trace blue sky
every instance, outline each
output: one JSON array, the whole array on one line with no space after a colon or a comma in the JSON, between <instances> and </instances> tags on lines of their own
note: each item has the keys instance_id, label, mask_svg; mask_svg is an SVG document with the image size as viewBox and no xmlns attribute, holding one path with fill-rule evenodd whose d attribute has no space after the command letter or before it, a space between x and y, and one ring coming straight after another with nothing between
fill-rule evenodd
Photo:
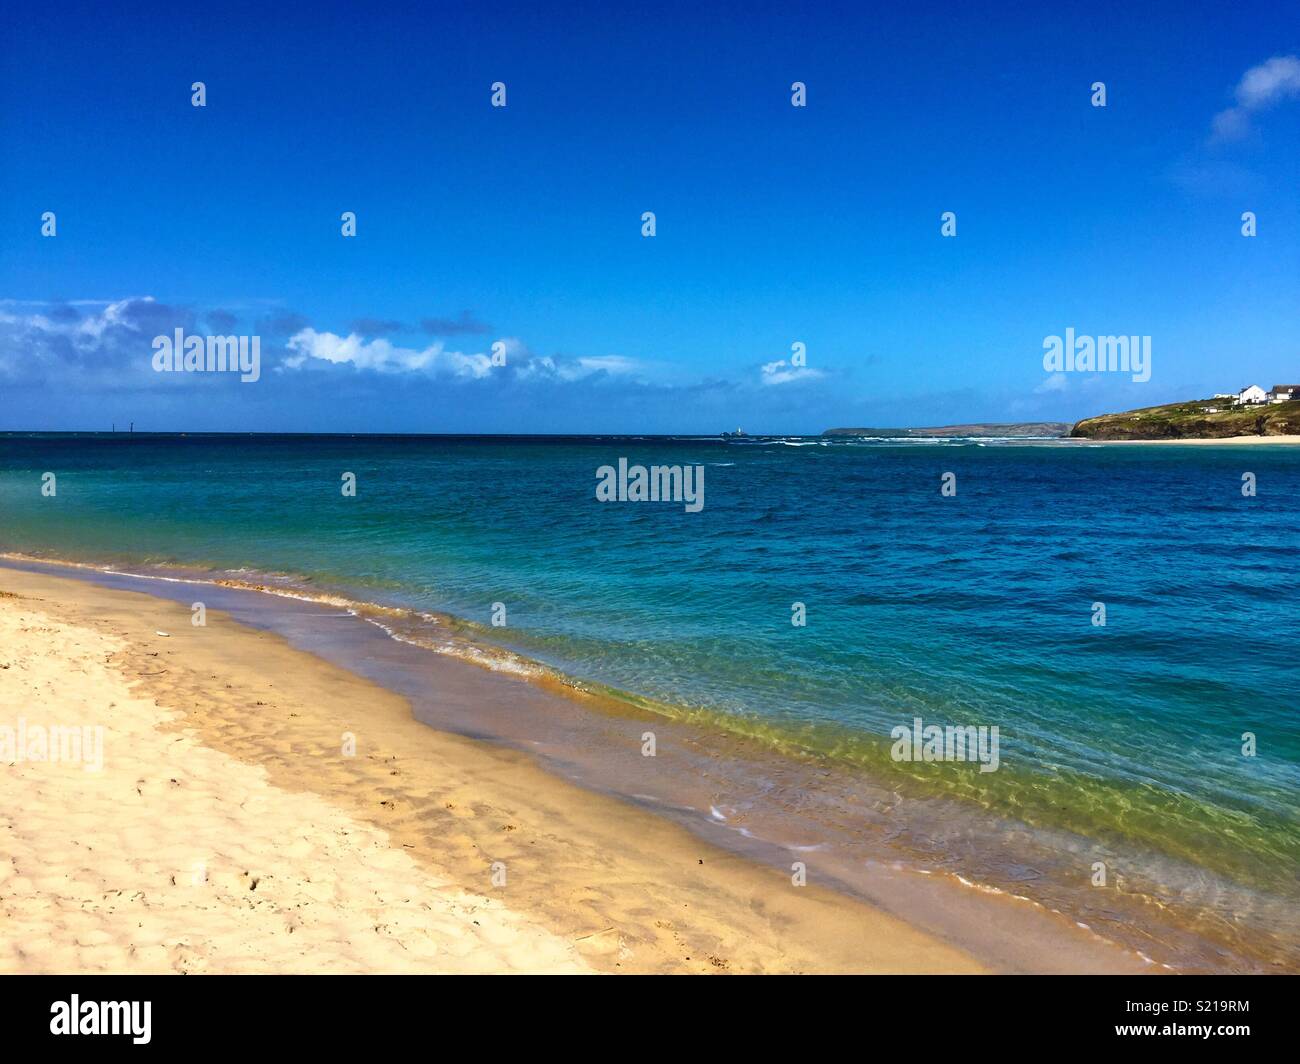
<instances>
[{"instance_id":1,"label":"blue sky","mask_svg":"<svg viewBox=\"0 0 1300 1064\"><path fill-rule=\"evenodd\" d=\"M97 429L115 422L156 430L520 432L817 432L831 426L1063 419L1300 378L1300 24L1293 5L1179 4L1164 5L844 5L744 4L638 5L380 5L37 5L13 9L0 59L0 429ZM152 372L152 339L174 330L261 336L262 379ZM1043 338L1065 332L1152 336L1151 381L1113 374L1051 376L1042 368ZM807 367L781 366L796 341L806 344ZM507 344L507 366L483 368L496 340ZM340 236L341 212L357 213L357 237ZM1241 212L1256 212L1258 236L1241 236ZM792 82L807 84L807 107L790 106ZM940 236L942 212L956 212L957 236ZM206 83L207 107L191 107L192 82ZM1091 106L1092 82L1106 82L1107 107ZM494 81L506 83L507 107L490 106ZM656 212L656 236L641 236L642 211ZM44 211L56 213L57 236L40 235Z\"/></svg>"}]
</instances>

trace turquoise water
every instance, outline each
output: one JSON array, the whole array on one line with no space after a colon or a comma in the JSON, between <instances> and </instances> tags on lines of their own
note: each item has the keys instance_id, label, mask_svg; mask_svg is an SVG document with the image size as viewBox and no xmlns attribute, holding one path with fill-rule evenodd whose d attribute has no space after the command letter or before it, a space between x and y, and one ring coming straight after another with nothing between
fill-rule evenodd
<instances>
[{"instance_id":1,"label":"turquoise water","mask_svg":"<svg viewBox=\"0 0 1300 1064\"><path fill-rule=\"evenodd\" d=\"M1287 448L1127 447L1024 443L511 438L0 435L0 550L131 566L181 566L466 619L474 639L493 640L558 670L708 725L756 736L777 750L813 752L899 785L1212 874L1216 882L1293 906L1300 855L1296 572L1300 453ZM998 726L1001 766L986 774L967 764L903 764L890 759L890 730L919 716L926 724ZM676 503L598 503L595 470L622 457L639 464L702 464L706 505L696 514ZM41 473L57 474L57 496L41 496ZM1256 474L1258 496L1242 496L1242 472ZM342 473L356 473L356 497L340 493ZM943 473L956 473L957 495L940 495ZM793 603L806 605L807 626L791 625ZM1255 735L1257 756L1242 756L1244 732ZM507 626L491 626L496 602L505 606ZM1106 626L1093 625L1094 603L1105 603Z\"/></svg>"}]
</instances>

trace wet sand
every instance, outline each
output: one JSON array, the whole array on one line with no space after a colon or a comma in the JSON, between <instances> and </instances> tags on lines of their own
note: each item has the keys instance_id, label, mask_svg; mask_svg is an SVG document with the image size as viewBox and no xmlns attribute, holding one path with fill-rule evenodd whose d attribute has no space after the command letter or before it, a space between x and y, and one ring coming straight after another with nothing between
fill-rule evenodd
<instances>
[{"instance_id":1,"label":"wet sand","mask_svg":"<svg viewBox=\"0 0 1300 1064\"><path fill-rule=\"evenodd\" d=\"M9 861L0 871L0 908L6 927L0 962L3 971L209 971L979 972L989 968L970 952L861 901L710 845L666 819L560 779L523 752L434 730L414 720L407 700L265 632L235 624L215 609L198 628L181 604L63 578L1 568L0 721L104 727L103 768L17 759L4 765L1 834Z\"/></svg>"}]
</instances>

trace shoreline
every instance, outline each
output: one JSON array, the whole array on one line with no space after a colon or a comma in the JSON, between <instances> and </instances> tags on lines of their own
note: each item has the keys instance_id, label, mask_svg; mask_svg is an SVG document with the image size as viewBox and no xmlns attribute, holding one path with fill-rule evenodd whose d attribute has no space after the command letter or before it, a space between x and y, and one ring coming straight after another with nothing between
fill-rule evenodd
<instances>
[{"instance_id":1,"label":"shoreline","mask_svg":"<svg viewBox=\"0 0 1300 1064\"><path fill-rule=\"evenodd\" d=\"M1205 446L1224 445L1231 446L1270 445L1277 446L1300 445L1300 435L1246 435L1217 438L1132 439L1114 440L1103 440L1084 437L1065 437L1065 439L1082 444L1117 445L1197 445Z\"/></svg>"},{"instance_id":2,"label":"shoreline","mask_svg":"<svg viewBox=\"0 0 1300 1064\"><path fill-rule=\"evenodd\" d=\"M7 625L36 630L37 641L8 650L5 677L39 678L41 701L6 684L6 717L20 713L66 724L81 716L104 721L104 770L87 781L71 766L21 762L4 776L9 809L40 787L42 817L7 822L7 851L21 855L21 868L0 882L7 919L30 930L0 963L8 971L499 970L682 972L975 972L987 970L975 957L886 913L817 884L794 888L788 875L712 847L666 819L561 780L518 751L437 731L414 720L405 699L212 609L197 629L187 608L160 598L2 567L0 613ZM257 790L255 824L223 808L229 791ZM199 837L211 872L204 887L185 886ZM451 895L433 932L426 911L409 912L410 898L426 903L438 893ZM79 845L109 850L111 865L87 870ZM329 834L363 838L364 849L328 850ZM357 757L340 756L338 739L347 730L356 736ZM75 839L56 842L61 817L76 823ZM506 886L491 884L496 862L504 864ZM242 884L258 879L256 910ZM125 765L113 768L123 743L131 749ZM194 803L177 815L177 794Z\"/></svg>"},{"instance_id":3,"label":"shoreline","mask_svg":"<svg viewBox=\"0 0 1300 1064\"><path fill-rule=\"evenodd\" d=\"M387 623L345 612L330 595L322 603L282 588L228 590L225 581L136 575L85 563L56 563L10 555L0 561L0 572L42 573L91 588L132 588L135 600L189 603L200 583L212 613L218 600L258 637L278 632L313 664L339 666L354 680L366 676L388 695L405 695L405 713L420 731L521 753L544 778L688 831L689 838L780 876L795 858L807 862L809 881L827 887L837 899L895 915L934 938L959 948L991 970L1017 972L1278 970L1279 960L1214 960L1216 947L1174 903L1144 896L1138 880L1105 894L1069 887L1083 854L1098 844L1050 832L1036 841L1025 824L989 821L963 803L940 802L916 815L917 808L853 768L777 754L750 736L720 735L534 676L496 672L481 661L443 655L404 639ZM652 722L664 755L649 761L636 753L646 722ZM969 855L975 837L997 866L952 860L958 852ZM928 839L925 853L907 849L907 836L918 829ZM1026 882L1014 869L1048 869L1049 879ZM768 802L768 794L789 793L797 804ZM763 794L760 808L745 797Z\"/></svg>"}]
</instances>

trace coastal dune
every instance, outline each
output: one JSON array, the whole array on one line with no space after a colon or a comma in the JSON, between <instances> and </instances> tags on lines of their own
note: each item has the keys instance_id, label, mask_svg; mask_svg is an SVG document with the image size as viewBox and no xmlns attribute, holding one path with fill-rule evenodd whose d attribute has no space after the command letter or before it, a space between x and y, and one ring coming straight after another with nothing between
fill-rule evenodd
<instances>
[{"instance_id":1,"label":"coastal dune","mask_svg":"<svg viewBox=\"0 0 1300 1064\"><path fill-rule=\"evenodd\" d=\"M0 899L0 972L979 972L976 958L873 907L814 885L794 888L789 876L707 845L675 825L621 802L585 791L543 771L524 753L435 731L415 721L403 698L212 610L197 628L188 609L170 602L57 577L0 569L0 725L30 736L37 727L102 729L102 765L33 759L10 742L0 761Z\"/></svg>"}]
</instances>

